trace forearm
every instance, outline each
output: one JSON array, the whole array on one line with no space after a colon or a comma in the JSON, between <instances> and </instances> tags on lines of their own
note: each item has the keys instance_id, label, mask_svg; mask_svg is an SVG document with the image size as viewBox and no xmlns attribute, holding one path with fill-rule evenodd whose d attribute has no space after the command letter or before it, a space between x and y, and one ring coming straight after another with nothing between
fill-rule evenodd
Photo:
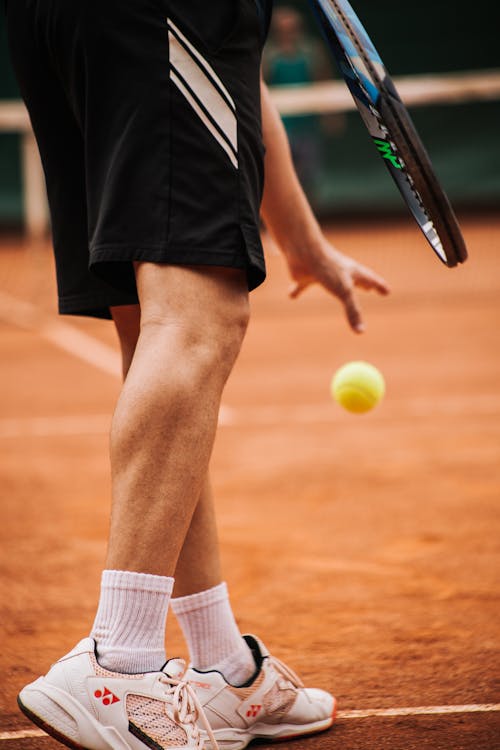
<instances>
[{"instance_id":1,"label":"forearm","mask_svg":"<svg viewBox=\"0 0 500 750\"><path fill-rule=\"evenodd\" d=\"M262 205L262 214L268 229L286 256L300 254L302 248L311 249L321 241L322 234L298 179L293 165L287 137L277 109L272 101L266 85L261 83L263 140L266 148L264 191Z\"/></svg>"}]
</instances>

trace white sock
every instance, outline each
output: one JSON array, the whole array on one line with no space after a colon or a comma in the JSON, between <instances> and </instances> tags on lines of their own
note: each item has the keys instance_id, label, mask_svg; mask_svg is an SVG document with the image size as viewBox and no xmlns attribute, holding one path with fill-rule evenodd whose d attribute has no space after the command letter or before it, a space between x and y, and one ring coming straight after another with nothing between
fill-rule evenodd
<instances>
[{"instance_id":1,"label":"white sock","mask_svg":"<svg viewBox=\"0 0 500 750\"><path fill-rule=\"evenodd\" d=\"M249 646L242 637L234 617L229 600L227 585L222 583L210 589L188 596L171 599L171 606L178 620L187 642L192 666L203 671L216 670L220 672L231 685L241 685L248 681L256 671L256 664Z\"/></svg>"},{"instance_id":2,"label":"white sock","mask_svg":"<svg viewBox=\"0 0 500 750\"><path fill-rule=\"evenodd\" d=\"M151 671L159 671L165 662L165 629L168 606L174 583L174 578L125 571L105 570L102 575L100 600L91 635L97 643L97 653L99 664L109 670L122 673L135 674Z\"/></svg>"}]
</instances>

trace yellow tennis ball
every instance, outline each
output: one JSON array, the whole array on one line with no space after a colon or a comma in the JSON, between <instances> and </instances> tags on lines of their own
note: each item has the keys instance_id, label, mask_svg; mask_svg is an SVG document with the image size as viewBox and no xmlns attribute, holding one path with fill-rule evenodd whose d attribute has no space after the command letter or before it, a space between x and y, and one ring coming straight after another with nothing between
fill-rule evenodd
<instances>
[{"instance_id":1,"label":"yellow tennis ball","mask_svg":"<svg viewBox=\"0 0 500 750\"><path fill-rule=\"evenodd\" d=\"M383 376L375 366L363 361L354 361L341 366L334 375L331 382L331 391L332 397L348 411L355 413L363 413L369 411L378 404L385 394L385 384Z\"/></svg>"}]
</instances>

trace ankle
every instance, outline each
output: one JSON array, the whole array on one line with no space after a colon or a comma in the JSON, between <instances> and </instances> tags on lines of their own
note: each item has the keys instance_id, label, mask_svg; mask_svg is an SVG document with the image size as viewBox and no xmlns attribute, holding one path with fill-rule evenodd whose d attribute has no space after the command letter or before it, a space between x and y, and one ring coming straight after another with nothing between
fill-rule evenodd
<instances>
[{"instance_id":1,"label":"ankle","mask_svg":"<svg viewBox=\"0 0 500 750\"><path fill-rule=\"evenodd\" d=\"M102 576L100 602L91 634L96 643L97 657L100 666L115 672L133 674L160 670L166 660L164 643L166 618L170 596L173 586L173 578L125 571L105 570Z\"/></svg>"},{"instance_id":2,"label":"ankle","mask_svg":"<svg viewBox=\"0 0 500 750\"><path fill-rule=\"evenodd\" d=\"M237 687L241 687L250 681L257 671L256 663L251 650L245 640L241 638L239 647L219 662L209 666L203 671L217 671L221 673L226 681L231 685Z\"/></svg>"},{"instance_id":3,"label":"ankle","mask_svg":"<svg viewBox=\"0 0 500 750\"><path fill-rule=\"evenodd\" d=\"M249 680L255 672L256 666L252 653L246 642L242 637L232 611L226 584L222 583L207 590L188 596L172 599L172 607L182 629L188 645L192 666L202 671L216 670L221 672L227 681L233 684L242 684Z\"/></svg>"}]
</instances>

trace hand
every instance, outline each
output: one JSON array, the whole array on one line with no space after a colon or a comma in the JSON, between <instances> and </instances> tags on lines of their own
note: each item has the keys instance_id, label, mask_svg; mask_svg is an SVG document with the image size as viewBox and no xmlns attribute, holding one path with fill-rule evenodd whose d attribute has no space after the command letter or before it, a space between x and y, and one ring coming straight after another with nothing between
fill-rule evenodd
<instances>
[{"instance_id":1,"label":"hand","mask_svg":"<svg viewBox=\"0 0 500 750\"><path fill-rule=\"evenodd\" d=\"M289 293L291 298L297 298L310 284L318 283L342 302L349 324L355 332L360 333L364 331L364 325L361 312L355 294L355 286L367 290L374 290L383 295L388 295L389 287L383 278L370 269L336 250L324 237L321 242L315 250L287 256L290 273L294 282Z\"/></svg>"}]
</instances>

